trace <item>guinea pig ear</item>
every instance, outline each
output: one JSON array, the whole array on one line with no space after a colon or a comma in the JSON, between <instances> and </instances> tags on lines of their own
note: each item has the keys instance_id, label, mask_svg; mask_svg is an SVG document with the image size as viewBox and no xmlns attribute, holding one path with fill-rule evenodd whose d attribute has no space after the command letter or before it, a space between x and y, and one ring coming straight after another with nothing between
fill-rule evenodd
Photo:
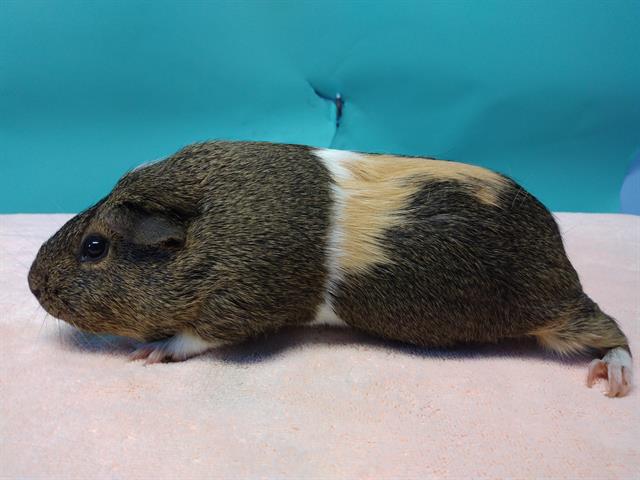
<instances>
[{"instance_id":1,"label":"guinea pig ear","mask_svg":"<svg viewBox=\"0 0 640 480\"><path fill-rule=\"evenodd\" d=\"M184 225L170 216L156 212L148 212L141 208L134 205L125 203L108 209L103 215L103 219L110 228L132 243L143 245L162 245L175 247L184 245L186 235Z\"/></svg>"}]
</instances>

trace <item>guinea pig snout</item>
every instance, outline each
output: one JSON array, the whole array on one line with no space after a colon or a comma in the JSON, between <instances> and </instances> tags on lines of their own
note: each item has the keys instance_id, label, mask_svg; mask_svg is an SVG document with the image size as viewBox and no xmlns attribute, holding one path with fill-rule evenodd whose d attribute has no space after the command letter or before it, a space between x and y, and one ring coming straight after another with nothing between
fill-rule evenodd
<instances>
[{"instance_id":1,"label":"guinea pig snout","mask_svg":"<svg viewBox=\"0 0 640 480\"><path fill-rule=\"evenodd\" d=\"M44 274L34 265L30 269L28 276L28 281L29 287L33 295L39 300L40 300L43 290L48 280L48 275Z\"/></svg>"}]
</instances>

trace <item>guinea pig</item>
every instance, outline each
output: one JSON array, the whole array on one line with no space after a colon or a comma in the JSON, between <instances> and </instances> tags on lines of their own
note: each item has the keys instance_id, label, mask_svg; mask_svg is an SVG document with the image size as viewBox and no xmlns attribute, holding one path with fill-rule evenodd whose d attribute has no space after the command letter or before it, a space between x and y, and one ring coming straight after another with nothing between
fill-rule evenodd
<instances>
[{"instance_id":1,"label":"guinea pig","mask_svg":"<svg viewBox=\"0 0 640 480\"><path fill-rule=\"evenodd\" d=\"M220 345L235 343L290 325L323 324L347 325L370 334L423 347L439 347L533 336L545 347L562 354L592 351L599 356L588 366L587 385L602 377L608 379L608 396L625 396L631 388L632 367L629 343L617 323L584 293L577 274L566 256L560 232L550 212L539 201L507 176L469 164L425 158L359 153L284 144L215 141L190 145L165 160L143 166L124 175L108 196L70 220L41 247L28 275L30 289L47 312L84 331L122 335L144 342L131 356L151 362L182 360Z\"/></svg>"}]
</instances>

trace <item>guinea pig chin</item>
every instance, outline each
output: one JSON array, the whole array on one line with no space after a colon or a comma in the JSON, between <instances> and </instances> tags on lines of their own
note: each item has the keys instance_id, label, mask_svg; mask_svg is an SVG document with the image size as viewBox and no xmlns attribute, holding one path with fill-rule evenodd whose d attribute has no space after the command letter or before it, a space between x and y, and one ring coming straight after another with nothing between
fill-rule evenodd
<instances>
[{"instance_id":1,"label":"guinea pig chin","mask_svg":"<svg viewBox=\"0 0 640 480\"><path fill-rule=\"evenodd\" d=\"M64 299L60 298L60 288L53 284L48 273L42 271L35 261L28 274L28 281L29 287L32 293L46 312L55 317L73 324L73 310L70 306Z\"/></svg>"},{"instance_id":2,"label":"guinea pig chin","mask_svg":"<svg viewBox=\"0 0 640 480\"><path fill-rule=\"evenodd\" d=\"M55 317L73 325L77 324L74 320L75 317L72 309L65 300L58 298L58 291L51 292L43 288L38 296L36 295L40 304L45 311L54 317Z\"/></svg>"}]
</instances>

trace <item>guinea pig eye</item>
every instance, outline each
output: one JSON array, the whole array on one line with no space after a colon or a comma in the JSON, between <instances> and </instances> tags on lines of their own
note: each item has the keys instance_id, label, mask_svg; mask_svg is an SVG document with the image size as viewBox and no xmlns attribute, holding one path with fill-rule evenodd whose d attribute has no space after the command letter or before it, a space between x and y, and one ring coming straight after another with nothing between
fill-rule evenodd
<instances>
[{"instance_id":1,"label":"guinea pig eye","mask_svg":"<svg viewBox=\"0 0 640 480\"><path fill-rule=\"evenodd\" d=\"M81 261L96 261L104 257L108 250L108 242L106 238L96 234L92 234L85 238L82 245L81 254Z\"/></svg>"}]
</instances>

